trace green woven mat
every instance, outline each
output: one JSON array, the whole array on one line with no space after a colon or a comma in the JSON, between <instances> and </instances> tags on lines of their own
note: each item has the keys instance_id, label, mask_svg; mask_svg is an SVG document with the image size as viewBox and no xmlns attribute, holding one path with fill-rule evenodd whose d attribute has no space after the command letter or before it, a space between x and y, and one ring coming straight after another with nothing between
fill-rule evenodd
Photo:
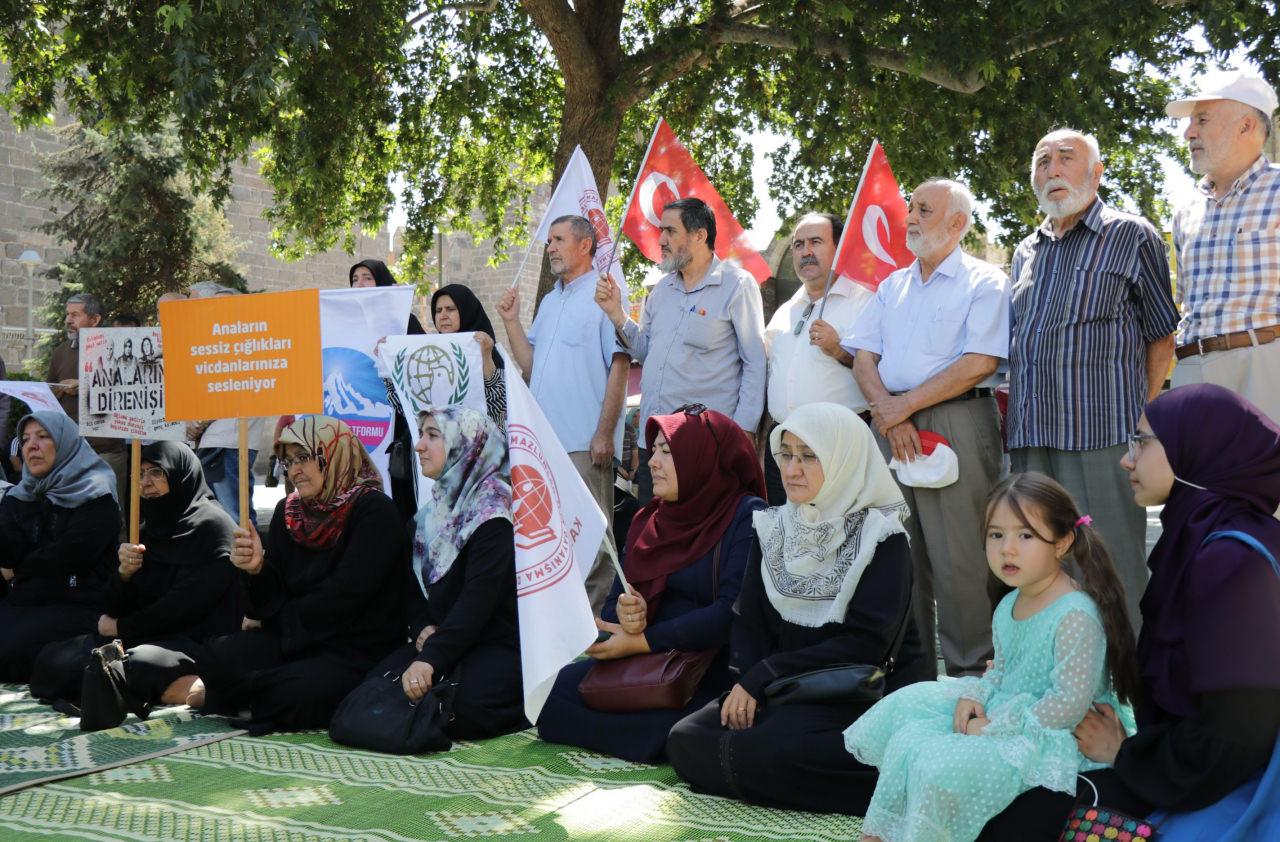
<instances>
[{"instance_id":1,"label":"green woven mat","mask_svg":"<svg viewBox=\"0 0 1280 842\"><path fill-rule=\"evenodd\" d=\"M177 751L244 733L232 728L221 719L195 717L186 707L161 709L144 722L131 717L120 727L94 733L82 733L78 727L78 719L65 716L33 700L23 686L0 684L0 795L43 783L82 775Z\"/></svg>"},{"instance_id":2,"label":"green woven mat","mask_svg":"<svg viewBox=\"0 0 1280 842\"><path fill-rule=\"evenodd\" d=\"M669 767L635 764L573 748L541 742L530 731L482 742L457 744L450 753L419 757L395 757L341 748L319 733L234 738L158 758L20 792L0 800L0 839L189 840L425 840L438 839L771 840L842 840L859 837L860 820L847 817L775 810L690 793Z\"/></svg>"}]
</instances>

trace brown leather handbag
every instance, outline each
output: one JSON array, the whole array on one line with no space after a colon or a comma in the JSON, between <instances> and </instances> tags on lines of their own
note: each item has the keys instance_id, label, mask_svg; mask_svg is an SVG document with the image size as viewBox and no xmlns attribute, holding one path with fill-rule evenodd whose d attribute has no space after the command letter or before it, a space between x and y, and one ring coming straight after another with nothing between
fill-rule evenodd
<instances>
[{"instance_id":1,"label":"brown leather handbag","mask_svg":"<svg viewBox=\"0 0 1280 842\"><path fill-rule=\"evenodd\" d=\"M680 709L688 705L706 672L720 650L716 648L691 651L672 650L664 652L639 654L617 659L596 661L579 684L578 690L585 704L592 709L605 712L632 712L645 710ZM718 596L720 559L723 539L716 546L713 556L713 602Z\"/></svg>"}]
</instances>

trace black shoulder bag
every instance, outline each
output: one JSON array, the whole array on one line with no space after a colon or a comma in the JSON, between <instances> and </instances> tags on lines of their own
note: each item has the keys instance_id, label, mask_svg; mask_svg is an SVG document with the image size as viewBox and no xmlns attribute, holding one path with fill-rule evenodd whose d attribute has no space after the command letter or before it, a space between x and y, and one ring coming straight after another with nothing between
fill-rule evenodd
<instances>
[{"instance_id":1,"label":"black shoulder bag","mask_svg":"<svg viewBox=\"0 0 1280 842\"><path fill-rule=\"evenodd\" d=\"M399 675L388 671L381 675L366 679L349 693L339 705L330 722L329 735L334 742L362 749L392 754L418 754L451 749L452 741L444 729L452 715L456 683L447 681L436 681L420 702L414 703L405 695Z\"/></svg>"}]
</instances>

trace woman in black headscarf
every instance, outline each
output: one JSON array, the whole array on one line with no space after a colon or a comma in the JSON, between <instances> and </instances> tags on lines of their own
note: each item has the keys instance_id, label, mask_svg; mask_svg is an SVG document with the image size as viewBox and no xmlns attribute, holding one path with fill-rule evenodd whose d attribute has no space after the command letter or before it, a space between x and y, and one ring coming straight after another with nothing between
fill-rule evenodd
<instances>
[{"instance_id":1,"label":"woman in black headscarf","mask_svg":"<svg viewBox=\"0 0 1280 842\"><path fill-rule=\"evenodd\" d=\"M349 286L353 288L379 287L394 286L396 282L385 262L375 259L365 259L353 265L349 270ZM410 313L406 334L415 335L426 333L415 314Z\"/></svg>"},{"instance_id":2,"label":"woman in black headscarf","mask_svg":"<svg viewBox=\"0 0 1280 842\"><path fill-rule=\"evenodd\" d=\"M0 681L28 682L35 656L45 644L92 630L100 614L118 537L120 518L114 473L81 437L74 421L60 411L40 411L22 418L17 428L23 461L21 482L8 491L0 505L0 573L3 577L5 595L0 601Z\"/></svg>"},{"instance_id":3,"label":"woman in black headscarf","mask_svg":"<svg viewBox=\"0 0 1280 842\"><path fill-rule=\"evenodd\" d=\"M1218 385L1200 384L1173 389L1147 406L1121 465L1129 472L1138 505L1160 506L1163 531L1147 562L1152 575L1141 602L1143 624L1137 647L1144 692L1136 706L1138 733L1126 738L1111 710L1090 711L1075 733L1083 755L1112 767L1086 775L1099 792L1098 804L1142 818L1158 809L1174 819L1217 803L1258 777L1272 759L1280 732L1280 572L1267 557L1280 558L1280 523L1273 515L1280 502L1280 427L1244 398ZM1027 792L989 823L982 839L1056 839L1071 807L1072 797L1039 789ZM1083 785L1077 795L1094 803L1094 789ZM1161 827L1162 839L1170 827L1166 818ZM1231 821L1218 820L1219 831ZM1264 833L1248 838L1274 838Z\"/></svg>"},{"instance_id":4,"label":"woman in black headscarf","mask_svg":"<svg viewBox=\"0 0 1280 842\"><path fill-rule=\"evenodd\" d=\"M487 414L501 430L505 430L506 397L502 371L505 362L495 347L496 338L491 322L479 300L469 288L460 284L450 284L442 287L432 294L431 309L434 326L439 333L475 332L477 341L481 346Z\"/></svg>"},{"instance_id":5,"label":"woman in black headscarf","mask_svg":"<svg viewBox=\"0 0 1280 842\"><path fill-rule=\"evenodd\" d=\"M143 447L139 480L141 527L139 544L123 543L118 548L118 566L107 581L104 612L98 619L96 632L47 645L36 659L30 689L36 698L78 701L83 671L95 647L119 637L126 648L155 640L185 638L199 641L239 629L243 609L240 588L230 557L235 524L213 496L204 479L200 461L189 447L179 442L157 442Z\"/></svg>"},{"instance_id":6,"label":"woman in black headscarf","mask_svg":"<svg viewBox=\"0 0 1280 842\"><path fill-rule=\"evenodd\" d=\"M418 508L416 471L413 456L413 442L408 421L391 380L384 380L388 401L394 412L393 433L389 456L390 494L402 518L406 520L414 516ZM353 288L388 287L397 284L385 262L375 259L365 259L353 265L349 270L349 285ZM411 311L406 331L406 335L420 335L426 333L419 319Z\"/></svg>"}]
</instances>

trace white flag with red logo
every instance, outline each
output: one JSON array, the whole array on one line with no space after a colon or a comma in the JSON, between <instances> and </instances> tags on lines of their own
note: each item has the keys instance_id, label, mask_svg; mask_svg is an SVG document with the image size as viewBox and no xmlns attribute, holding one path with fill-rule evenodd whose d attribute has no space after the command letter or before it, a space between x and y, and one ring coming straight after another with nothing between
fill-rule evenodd
<instances>
[{"instance_id":1,"label":"white flag with red logo","mask_svg":"<svg viewBox=\"0 0 1280 842\"><path fill-rule=\"evenodd\" d=\"M577 146L550 199L542 221L533 236L534 242L541 244L546 242L552 222L563 215L577 215L587 218L595 228L597 239L597 250L593 262L594 268L602 274L610 274L621 284L623 276L615 242L605 214L601 198L591 166L581 147Z\"/></svg>"},{"instance_id":2,"label":"white flag with red logo","mask_svg":"<svg viewBox=\"0 0 1280 842\"><path fill-rule=\"evenodd\" d=\"M834 264L837 275L874 291L889 274L912 263L915 258L906 247L906 226L907 206L883 149L878 141L874 141L848 215Z\"/></svg>"},{"instance_id":3,"label":"white flag with red logo","mask_svg":"<svg viewBox=\"0 0 1280 842\"><path fill-rule=\"evenodd\" d=\"M508 358L504 375L507 397L507 430L510 452L517 599L526 718L535 724L559 670L583 653L596 640L597 630L584 583L603 540L607 522L516 367Z\"/></svg>"},{"instance_id":4,"label":"white flag with red logo","mask_svg":"<svg viewBox=\"0 0 1280 842\"><path fill-rule=\"evenodd\" d=\"M758 283L764 283L772 274L768 265L757 250L752 247L743 228L729 210L716 189L665 121L660 118L641 166L623 222L622 233L632 240L648 259L655 262L661 262L659 242L662 207L680 198L699 198L709 206L714 213L717 231L713 252L723 260L733 260L754 276Z\"/></svg>"}]
</instances>

